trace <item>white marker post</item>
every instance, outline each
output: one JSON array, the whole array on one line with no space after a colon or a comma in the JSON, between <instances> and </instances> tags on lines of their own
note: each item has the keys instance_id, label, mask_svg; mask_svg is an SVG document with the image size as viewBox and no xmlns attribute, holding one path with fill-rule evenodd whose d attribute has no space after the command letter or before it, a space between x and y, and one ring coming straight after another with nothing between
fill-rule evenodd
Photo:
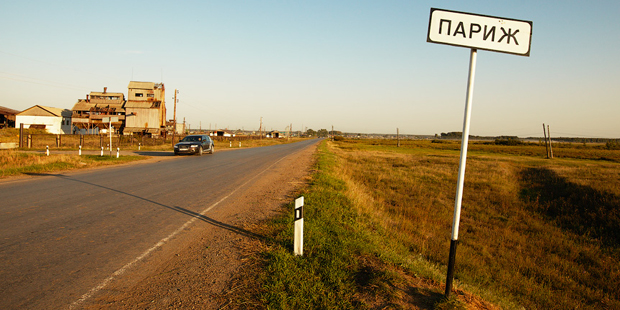
<instances>
[{"instance_id":1,"label":"white marker post","mask_svg":"<svg viewBox=\"0 0 620 310\"><path fill-rule=\"evenodd\" d=\"M304 225L303 212L304 198L303 196L295 200L294 219L294 254L301 256L303 255L303 223Z\"/></svg>"},{"instance_id":2,"label":"white marker post","mask_svg":"<svg viewBox=\"0 0 620 310\"><path fill-rule=\"evenodd\" d=\"M49 156L50 154L49 150L49 146L46 146L46 156Z\"/></svg>"},{"instance_id":3,"label":"white marker post","mask_svg":"<svg viewBox=\"0 0 620 310\"><path fill-rule=\"evenodd\" d=\"M77 155L81 156L82 154L82 147L80 144L79 149L79 153L78 151L79 154Z\"/></svg>"},{"instance_id":4,"label":"white marker post","mask_svg":"<svg viewBox=\"0 0 620 310\"><path fill-rule=\"evenodd\" d=\"M465 172L470 123L471 111L477 54L477 49L493 51L525 56L529 56L530 52L532 28L532 22L459 12L431 8L427 42L451 45L471 48L469 72L460 158L454 212L445 294L448 298L452 288L456 255Z\"/></svg>"},{"instance_id":5,"label":"white marker post","mask_svg":"<svg viewBox=\"0 0 620 310\"><path fill-rule=\"evenodd\" d=\"M139 143L139 152L141 149L141 143Z\"/></svg>"},{"instance_id":6,"label":"white marker post","mask_svg":"<svg viewBox=\"0 0 620 310\"><path fill-rule=\"evenodd\" d=\"M121 148L117 147L117 151L116 158L119 158L120 153L120 149Z\"/></svg>"},{"instance_id":7,"label":"white marker post","mask_svg":"<svg viewBox=\"0 0 620 310\"><path fill-rule=\"evenodd\" d=\"M103 155L104 149L104 148L105 147L101 146L101 155L99 156L103 156L104 154Z\"/></svg>"}]
</instances>

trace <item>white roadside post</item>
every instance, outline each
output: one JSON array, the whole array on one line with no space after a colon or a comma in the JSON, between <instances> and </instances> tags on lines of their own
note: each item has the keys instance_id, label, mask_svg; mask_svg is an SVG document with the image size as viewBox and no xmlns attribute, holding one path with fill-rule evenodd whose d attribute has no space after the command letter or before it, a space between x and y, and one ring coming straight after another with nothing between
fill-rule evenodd
<instances>
[{"instance_id":1,"label":"white roadside post","mask_svg":"<svg viewBox=\"0 0 620 310\"><path fill-rule=\"evenodd\" d=\"M103 155L104 149L104 148L105 147L101 146L101 155L99 156L103 156L104 154Z\"/></svg>"},{"instance_id":2,"label":"white roadside post","mask_svg":"<svg viewBox=\"0 0 620 310\"><path fill-rule=\"evenodd\" d=\"M50 152L49 151L49 146L46 146L46 156L49 156Z\"/></svg>"},{"instance_id":3,"label":"white roadside post","mask_svg":"<svg viewBox=\"0 0 620 310\"><path fill-rule=\"evenodd\" d=\"M294 219L294 254L301 256L303 255L303 225L304 221L303 216L303 212L304 198L303 196L295 200Z\"/></svg>"},{"instance_id":4,"label":"white roadside post","mask_svg":"<svg viewBox=\"0 0 620 310\"><path fill-rule=\"evenodd\" d=\"M141 148L141 143L139 143L139 149L138 149L140 152Z\"/></svg>"},{"instance_id":5,"label":"white roadside post","mask_svg":"<svg viewBox=\"0 0 620 310\"><path fill-rule=\"evenodd\" d=\"M79 149L79 153L78 151L79 154L77 155L81 156L82 154L82 147L80 144Z\"/></svg>"},{"instance_id":6,"label":"white roadside post","mask_svg":"<svg viewBox=\"0 0 620 310\"><path fill-rule=\"evenodd\" d=\"M477 53L478 49L507 53L529 57L531 44L532 22L512 19L445 10L431 8L428 32L427 42L471 48L469 72L464 117L459 168L458 173L453 222L445 292L445 296L449 297L452 287L453 280L461 210L469 133Z\"/></svg>"},{"instance_id":7,"label":"white roadside post","mask_svg":"<svg viewBox=\"0 0 620 310\"><path fill-rule=\"evenodd\" d=\"M241 148L241 141L239 141L239 148Z\"/></svg>"},{"instance_id":8,"label":"white roadside post","mask_svg":"<svg viewBox=\"0 0 620 310\"><path fill-rule=\"evenodd\" d=\"M229 142L229 147L232 147L232 141Z\"/></svg>"},{"instance_id":9,"label":"white roadside post","mask_svg":"<svg viewBox=\"0 0 620 310\"><path fill-rule=\"evenodd\" d=\"M119 158L120 153L120 149L118 146L117 149L116 158Z\"/></svg>"}]
</instances>

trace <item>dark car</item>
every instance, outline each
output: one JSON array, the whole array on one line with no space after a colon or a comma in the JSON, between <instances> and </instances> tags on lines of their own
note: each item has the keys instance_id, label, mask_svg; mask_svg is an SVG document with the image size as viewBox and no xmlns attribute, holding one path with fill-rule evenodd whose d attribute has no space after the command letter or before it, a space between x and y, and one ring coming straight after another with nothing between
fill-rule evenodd
<instances>
[{"instance_id":1,"label":"dark car","mask_svg":"<svg viewBox=\"0 0 620 310\"><path fill-rule=\"evenodd\" d=\"M212 155L214 151L214 145L213 141L209 136L205 135L189 135L184 137L180 142L174 145L174 155L185 154L197 154L202 155L205 151Z\"/></svg>"}]
</instances>

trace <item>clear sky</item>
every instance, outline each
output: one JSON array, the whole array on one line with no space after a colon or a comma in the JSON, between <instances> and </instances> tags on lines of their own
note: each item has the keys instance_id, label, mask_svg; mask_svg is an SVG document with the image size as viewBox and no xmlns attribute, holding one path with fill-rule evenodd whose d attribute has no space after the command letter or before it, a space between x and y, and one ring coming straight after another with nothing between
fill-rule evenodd
<instances>
[{"instance_id":1,"label":"clear sky","mask_svg":"<svg viewBox=\"0 0 620 310\"><path fill-rule=\"evenodd\" d=\"M426 42L430 7L533 21L531 56L527 57L484 51L478 53L470 134L478 135L542 136L542 123L550 125L552 136L620 138L620 1L542 1L536 0L494 1L263 1L14 1L0 0L0 105L20 111L38 104L71 109L78 99L93 91L126 92L130 80L166 83L167 119L173 119L173 89L179 89L177 119L189 123L191 127L257 130L262 116L265 129L283 130L292 122L294 130L332 128L346 132L386 133L431 134L462 130L470 49Z\"/></svg>"}]
</instances>

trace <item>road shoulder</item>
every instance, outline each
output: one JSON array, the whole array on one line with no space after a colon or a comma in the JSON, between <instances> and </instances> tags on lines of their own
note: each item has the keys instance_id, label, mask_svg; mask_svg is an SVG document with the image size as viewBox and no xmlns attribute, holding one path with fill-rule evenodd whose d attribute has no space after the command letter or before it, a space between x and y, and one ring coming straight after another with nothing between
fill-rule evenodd
<instances>
[{"instance_id":1,"label":"road shoulder","mask_svg":"<svg viewBox=\"0 0 620 310\"><path fill-rule=\"evenodd\" d=\"M313 164L316 144L287 157L278 164L271 167L212 211L201 217L188 229L148 258L109 284L80 308L87 309L159 309L164 308L187 309L209 309L220 308L228 304L235 288L233 279L250 263L247 258L256 249L253 245L264 237L253 232L260 223L278 214L282 206L295 199L295 194L307 183Z\"/></svg>"}]
</instances>

